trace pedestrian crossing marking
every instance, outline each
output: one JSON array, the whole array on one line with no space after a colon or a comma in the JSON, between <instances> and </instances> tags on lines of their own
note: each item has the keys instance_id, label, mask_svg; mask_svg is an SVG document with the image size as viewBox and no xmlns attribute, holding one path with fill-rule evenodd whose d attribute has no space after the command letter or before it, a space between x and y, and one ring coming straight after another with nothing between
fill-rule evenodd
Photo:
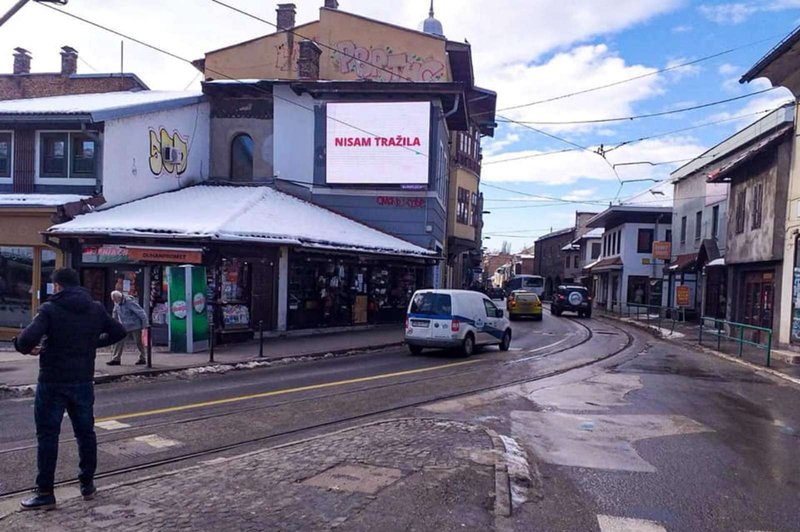
<instances>
[{"instance_id":1,"label":"pedestrian crossing marking","mask_svg":"<svg viewBox=\"0 0 800 532\"><path fill-rule=\"evenodd\" d=\"M657 522L648 520L641 519L620 517L605 515L597 515L598 524L601 532L666 532L667 529Z\"/></svg>"},{"instance_id":2,"label":"pedestrian crossing marking","mask_svg":"<svg viewBox=\"0 0 800 532\"><path fill-rule=\"evenodd\" d=\"M112 430L117 430L127 428L131 425L114 420L109 420L107 421L103 421L95 423L95 426L102 429L111 431Z\"/></svg>"}]
</instances>

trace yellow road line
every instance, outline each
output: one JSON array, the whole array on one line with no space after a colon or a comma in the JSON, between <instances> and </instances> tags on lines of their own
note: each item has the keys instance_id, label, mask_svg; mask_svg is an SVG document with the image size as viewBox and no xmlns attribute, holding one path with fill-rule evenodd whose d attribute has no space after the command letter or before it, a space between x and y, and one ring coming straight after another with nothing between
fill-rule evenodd
<instances>
[{"instance_id":1,"label":"yellow road line","mask_svg":"<svg viewBox=\"0 0 800 532\"><path fill-rule=\"evenodd\" d=\"M287 394L321 389L345 385L403 376L477 363L483 360L477 359L430 367L384 374L305 386L259 393L215 400L201 402L125 414L96 418L95 422L116 421L152 415L176 412L249 400Z\"/></svg>"}]
</instances>

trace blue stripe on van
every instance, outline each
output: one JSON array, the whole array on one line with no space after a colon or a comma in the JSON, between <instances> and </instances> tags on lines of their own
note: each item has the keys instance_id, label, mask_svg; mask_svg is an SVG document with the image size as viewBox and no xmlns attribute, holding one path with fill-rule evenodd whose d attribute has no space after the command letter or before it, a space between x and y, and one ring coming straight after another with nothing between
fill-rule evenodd
<instances>
[{"instance_id":1,"label":"blue stripe on van","mask_svg":"<svg viewBox=\"0 0 800 532\"><path fill-rule=\"evenodd\" d=\"M451 320L456 319L467 324L474 325L476 321L462 316L456 315L455 316L451 315L424 314L415 313L411 313L407 315L409 319L447 320Z\"/></svg>"}]
</instances>

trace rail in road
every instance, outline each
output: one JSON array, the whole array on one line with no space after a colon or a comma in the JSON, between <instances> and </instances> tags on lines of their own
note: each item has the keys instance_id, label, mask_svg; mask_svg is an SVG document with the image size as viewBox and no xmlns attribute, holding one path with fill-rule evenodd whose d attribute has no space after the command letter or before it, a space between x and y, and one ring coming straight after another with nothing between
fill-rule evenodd
<instances>
[{"instance_id":1,"label":"rail in road","mask_svg":"<svg viewBox=\"0 0 800 532\"><path fill-rule=\"evenodd\" d=\"M360 395L376 394L387 398L392 392L403 397L390 405L376 402L373 408L367 399L357 403L366 407L360 410L344 411L340 414L306 423L295 423L285 428L198 449L175 453L161 459L147 460L98 472L96 478L101 479L142 471L225 452L255 444L264 444L302 434L354 423L378 416L384 416L429 404L541 380L605 361L627 350L633 344L633 336L625 329L609 322L588 321L566 318L585 334L576 342L566 338L541 347L520 353L514 353L505 359L476 358L405 371L378 374L359 378L323 382L311 385L187 404L98 418L98 423L137 419L137 424L104 434L98 434L98 443L102 445L121 440L137 432L148 432L161 427L187 426L196 423L283 408L298 409L305 406L311 410L321 402L342 401ZM597 339L597 333L608 331L595 331L588 324L602 323L602 328L615 330L625 338L622 344L591 358L533 375L520 375L520 364L541 361L586 345ZM0 461L29 460L35 448L35 441L0 452ZM16 496L28 490L20 488L21 478L17 485L0 493L0 497ZM401 394L414 387L440 391L415 397L413 392ZM490 383L483 382L491 363L497 378ZM280 399L268 406L258 401ZM73 480L62 480L57 486L72 484ZM203 411L224 406L222 411ZM180 417L168 419L162 417L176 414ZM245 406L229 408L241 404Z\"/></svg>"}]
</instances>

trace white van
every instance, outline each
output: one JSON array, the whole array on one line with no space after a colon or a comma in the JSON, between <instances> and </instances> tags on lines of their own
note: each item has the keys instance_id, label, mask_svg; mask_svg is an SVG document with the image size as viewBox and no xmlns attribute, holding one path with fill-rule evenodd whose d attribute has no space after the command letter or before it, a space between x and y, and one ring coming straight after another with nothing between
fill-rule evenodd
<instances>
[{"instance_id":1,"label":"white van","mask_svg":"<svg viewBox=\"0 0 800 532\"><path fill-rule=\"evenodd\" d=\"M530 275L525 274L515 276L507 282L505 287L507 295L516 290L523 290L534 293L541 299L544 294L545 285L543 277L536 275Z\"/></svg>"},{"instance_id":2,"label":"white van","mask_svg":"<svg viewBox=\"0 0 800 532\"><path fill-rule=\"evenodd\" d=\"M405 325L405 341L412 354L420 354L424 348L460 348L465 356L472 356L476 346L483 345L496 344L504 351L509 350L512 332L510 325L503 312L492 300L482 293L464 290L438 290L431 289L416 291L409 305Z\"/></svg>"}]
</instances>

